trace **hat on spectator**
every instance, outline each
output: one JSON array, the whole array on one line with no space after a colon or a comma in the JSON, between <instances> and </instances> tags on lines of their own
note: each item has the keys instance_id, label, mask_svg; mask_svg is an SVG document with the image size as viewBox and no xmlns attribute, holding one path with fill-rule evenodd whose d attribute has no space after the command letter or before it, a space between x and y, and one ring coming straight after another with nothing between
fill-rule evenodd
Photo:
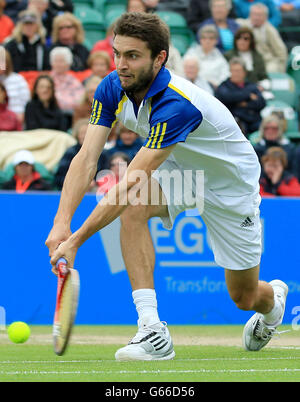
<instances>
[{"instance_id":1,"label":"hat on spectator","mask_svg":"<svg viewBox=\"0 0 300 402\"><path fill-rule=\"evenodd\" d=\"M34 165L35 161L33 156L31 152L27 150L19 150L15 155L13 161L13 166L17 166L19 164L23 162L25 162L31 165Z\"/></svg>"},{"instance_id":2,"label":"hat on spectator","mask_svg":"<svg viewBox=\"0 0 300 402\"><path fill-rule=\"evenodd\" d=\"M36 14L32 12L30 12L26 10L28 12L22 13L20 13L19 21L23 23L34 23L38 22L38 19Z\"/></svg>"}]
</instances>

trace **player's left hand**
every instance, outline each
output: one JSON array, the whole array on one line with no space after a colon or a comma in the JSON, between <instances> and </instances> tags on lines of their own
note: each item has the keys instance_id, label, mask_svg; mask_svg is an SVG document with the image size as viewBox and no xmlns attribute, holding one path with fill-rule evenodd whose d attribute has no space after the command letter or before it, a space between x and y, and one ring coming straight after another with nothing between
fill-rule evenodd
<instances>
[{"instance_id":1,"label":"player's left hand","mask_svg":"<svg viewBox=\"0 0 300 402\"><path fill-rule=\"evenodd\" d=\"M73 244L71 236L69 239L61 243L58 247L54 252L51 258L50 262L52 266L52 271L56 276L58 273L56 267L56 263L58 259L64 257L67 261L67 268L73 268L75 259L77 252L77 247Z\"/></svg>"}]
</instances>

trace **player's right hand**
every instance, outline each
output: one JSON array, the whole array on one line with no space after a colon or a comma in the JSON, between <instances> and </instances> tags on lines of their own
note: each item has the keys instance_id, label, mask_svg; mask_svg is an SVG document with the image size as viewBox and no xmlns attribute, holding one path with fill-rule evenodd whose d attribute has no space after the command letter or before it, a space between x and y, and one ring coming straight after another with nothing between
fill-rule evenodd
<instances>
[{"instance_id":1,"label":"player's right hand","mask_svg":"<svg viewBox=\"0 0 300 402\"><path fill-rule=\"evenodd\" d=\"M54 225L51 230L45 243L49 250L49 256L52 257L52 256L61 243L65 241L70 237L72 233L69 226L62 224L54 224Z\"/></svg>"}]
</instances>

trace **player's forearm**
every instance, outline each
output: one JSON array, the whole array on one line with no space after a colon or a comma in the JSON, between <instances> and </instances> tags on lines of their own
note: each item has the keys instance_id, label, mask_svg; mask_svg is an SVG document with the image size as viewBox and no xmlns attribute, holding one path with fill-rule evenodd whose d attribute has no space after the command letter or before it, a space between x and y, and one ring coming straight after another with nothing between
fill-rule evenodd
<instances>
[{"instance_id":1,"label":"player's forearm","mask_svg":"<svg viewBox=\"0 0 300 402\"><path fill-rule=\"evenodd\" d=\"M72 238L76 247L79 247L89 238L104 227L108 225L118 217L119 217L126 208L128 204L128 195L134 183L130 183L124 180L118 184L110 190L97 206L81 227L77 231L73 233Z\"/></svg>"},{"instance_id":2,"label":"player's forearm","mask_svg":"<svg viewBox=\"0 0 300 402\"><path fill-rule=\"evenodd\" d=\"M96 173L96 165L86 160L84 155L77 154L72 161L64 182L59 207L54 222L55 224L60 223L66 225L70 225L73 216L77 208L88 189L90 184Z\"/></svg>"}]
</instances>

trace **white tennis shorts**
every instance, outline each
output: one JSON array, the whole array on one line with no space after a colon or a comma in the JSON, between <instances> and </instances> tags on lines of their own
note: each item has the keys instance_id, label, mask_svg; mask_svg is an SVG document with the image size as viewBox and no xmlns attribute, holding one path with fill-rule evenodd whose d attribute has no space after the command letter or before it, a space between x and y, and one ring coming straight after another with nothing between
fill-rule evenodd
<instances>
[{"instance_id":1,"label":"white tennis shorts","mask_svg":"<svg viewBox=\"0 0 300 402\"><path fill-rule=\"evenodd\" d=\"M235 207L229 208L220 207L217 202L213 203L209 200L204 199L204 206L201 212L201 216L206 225L216 263L221 267L232 270L243 270L252 268L256 266L260 263L261 255L261 227L259 206L261 197L256 193L251 196L247 195L244 200L250 204L250 208L241 208ZM174 185L174 181L166 189L166 184L161 178L161 170L174 171L174 162L166 160L151 176L158 181L167 200L169 216L161 218L164 228L171 229L178 214L188 209L196 208L197 205L186 204L182 198L182 187ZM184 187L186 191L190 183L184 181Z\"/></svg>"}]
</instances>

